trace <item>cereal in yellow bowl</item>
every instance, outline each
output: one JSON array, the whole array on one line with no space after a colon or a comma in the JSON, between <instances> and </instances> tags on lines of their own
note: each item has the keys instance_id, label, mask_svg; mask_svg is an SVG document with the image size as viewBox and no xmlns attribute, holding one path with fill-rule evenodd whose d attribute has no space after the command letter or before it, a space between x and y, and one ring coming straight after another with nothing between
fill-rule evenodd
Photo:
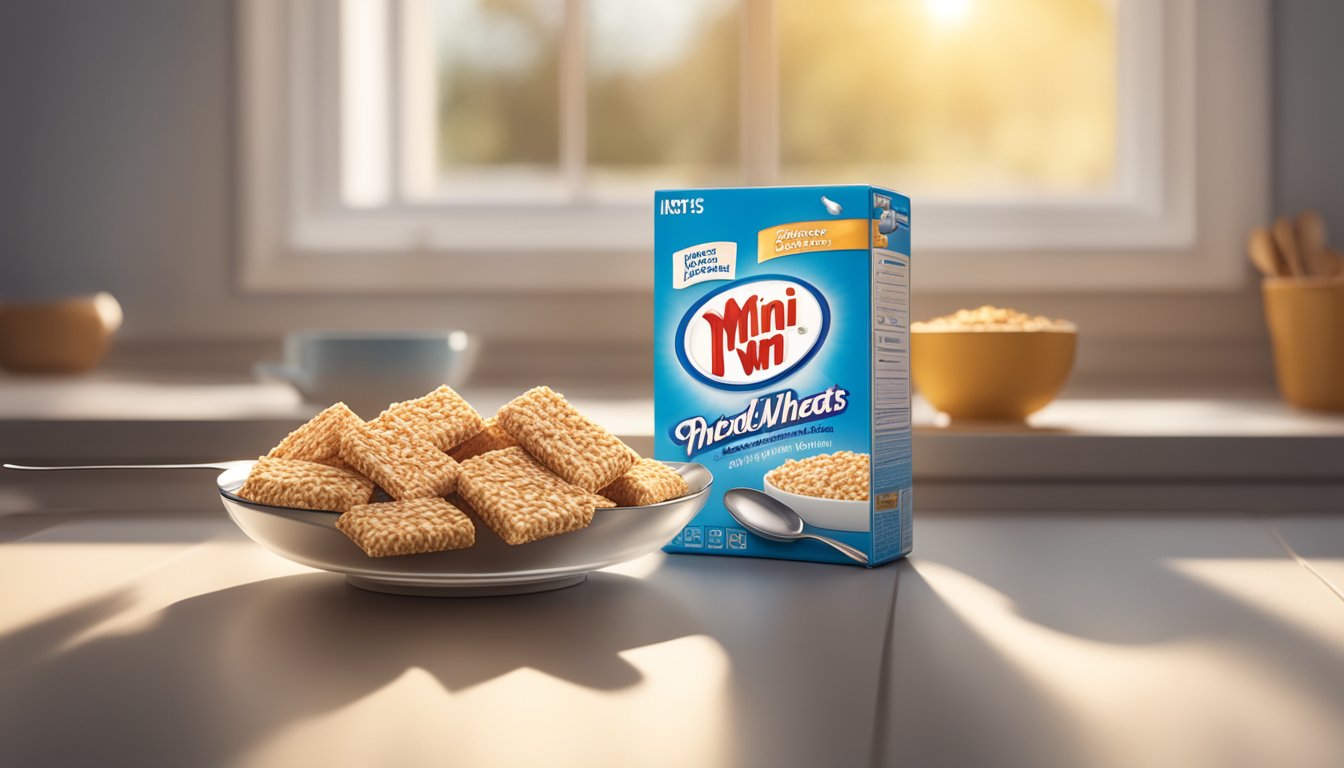
<instances>
[{"instance_id":1,"label":"cereal in yellow bowl","mask_svg":"<svg viewBox=\"0 0 1344 768\"><path fill-rule=\"evenodd\" d=\"M1066 384L1074 361L1078 327L1071 322L989 305L965 310L911 325L911 374L914 386L934 407L956 420L998 420L1019 421L1046 406Z\"/></svg>"}]
</instances>

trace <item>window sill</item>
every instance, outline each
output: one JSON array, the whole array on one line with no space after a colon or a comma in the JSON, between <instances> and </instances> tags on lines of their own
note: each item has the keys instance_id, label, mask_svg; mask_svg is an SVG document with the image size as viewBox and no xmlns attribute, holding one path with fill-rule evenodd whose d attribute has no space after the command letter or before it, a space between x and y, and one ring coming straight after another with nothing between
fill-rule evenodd
<instances>
[{"instance_id":1,"label":"window sill","mask_svg":"<svg viewBox=\"0 0 1344 768\"><path fill-rule=\"evenodd\" d=\"M1315 414L1290 408L1268 390L1174 389L1157 383L1102 391L1075 386L1024 425L941 424L931 406L915 400L914 466L920 510L1153 512L1172 509L1268 512L1340 509L1344 488L1344 415ZM286 385L254 382L249 372L252 361L277 357L277 343L127 343L118 346L102 369L83 377L32 377L0 375L0 459L18 463L170 463L256 456L317 410ZM643 352L578 354L573 350L499 346L463 393L486 412L541 380L565 392L578 406L647 455L652 452L654 428L651 389ZM0 514L55 505L99 508L132 500L159 508L216 508L209 479L194 473L107 473L70 485L49 477L0 472ZM586 361L582 368L565 367L574 357Z\"/></svg>"},{"instance_id":2,"label":"window sill","mask_svg":"<svg viewBox=\"0 0 1344 768\"><path fill-rule=\"evenodd\" d=\"M942 424L933 409L917 399L915 409L915 471L922 497L941 488L982 489L983 494L938 498L937 507L964 506L956 498L981 507L1000 505L991 489L1055 486L1128 488L1082 495L1072 507L1152 507L1135 489L1174 484L1239 488L1249 485L1303 484L1344 494L1344 415L1315 414L1292 409L1268 391L1169 395L1063 397L1032 418L1028 425ZM164 373L113 369L79 378L0 376L0 455L11 461L175 461L223 459L255 455L317 410L286 385L249 381L242 365L231 372ZM581 408L647 454L651 450L654 431L651 394L646 382L557 382ZM464 394L482 409L490 410L535 381L500 381L465 388Z\"/></svg>"}]
</instances>

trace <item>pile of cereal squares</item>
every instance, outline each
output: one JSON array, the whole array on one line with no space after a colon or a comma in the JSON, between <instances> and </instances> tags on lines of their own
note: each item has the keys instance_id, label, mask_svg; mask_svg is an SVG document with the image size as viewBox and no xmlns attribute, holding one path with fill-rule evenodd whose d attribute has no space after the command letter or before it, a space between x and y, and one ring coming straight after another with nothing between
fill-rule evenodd
<instances>
[{"instance_id":1,"label":"pile of cereal squares","mask_svg":"<svg viewBox=\"0 0 1344 768\"><path fill-rule=\"evenodd\" d=\"M503 405L493 418L485 419L453 389L443 386L419 399L392 404L372 421L364 422L342 402L331 406L287 436L256 464L237 495L260 504L342 513L335 525L372 558L470 548L475 542L474 515L508 544L522 544L588 527L597 508L648 505L687 494L687 482L668 466L640 456L615 436L578 412L562 395L542 385ZM373 501L378 488L391 500Z\"/></svg>"}]
</instances>

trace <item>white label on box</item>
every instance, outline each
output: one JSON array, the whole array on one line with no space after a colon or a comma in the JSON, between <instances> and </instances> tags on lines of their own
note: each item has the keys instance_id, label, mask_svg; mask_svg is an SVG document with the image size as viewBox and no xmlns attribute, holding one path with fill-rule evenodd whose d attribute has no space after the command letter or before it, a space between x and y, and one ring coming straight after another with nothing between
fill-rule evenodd
<instances>
[{"instance_id":1,"label":"white label on box","mask_svg":"<svg viewBox=\"0 0 1344 768\"><path fill-rule=\"evenodd\" d=\"M729 241L716 241L697 245L675 252L672 260L674 272L673 279L673 289L681 289L702 282L716 280L735 280L736 269L737 243Z\"/></svg>"}]
</instances>

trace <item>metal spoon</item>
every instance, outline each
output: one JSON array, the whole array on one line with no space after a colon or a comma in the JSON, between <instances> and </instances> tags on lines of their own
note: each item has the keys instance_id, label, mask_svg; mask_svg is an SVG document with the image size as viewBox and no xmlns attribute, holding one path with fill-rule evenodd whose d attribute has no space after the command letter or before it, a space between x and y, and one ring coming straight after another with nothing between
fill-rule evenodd
<instances>
[{"instance_id":1,"label":"metal spoon","mask_svg":"<svg viewBox=\"0 0 1344 768\"><path fill-rule=\"evenodd\" d=\"M6 463L2 465L4 469L30 471L100 470L141 469L210 469L229 470L245 466L249 467L256 462L252 460L238 460L183 464L142 464L120 465L78 465L56 466L31 466Z\"/></svg>"},{"instance_id":2,"label":"metal spoon","mask_svg":"<svg viewBox=\"0 0 1344 768\"><path fill-rule=\"evenodd\" d=\"M217 478L217 489L226 500L246 505L250 508L280 514L306 522L315 522L329 528L334 517L329 511L304 509L263 504L238 496L237 492L244 483L256 461L251 459L199 463L173 464L87 465L46 466L19 465L7 463L0 465L9 470L34 471L54 471L77 470L214 469L223 471ZM713 477L704 466L696 463L662 462L684 477L692 491L678 498L640 507L614 508L619 509L664 510L675 505L696 504L696 510L704 503L702 497L713 483Z\"/></svg>"},{"instance_id":3,"label":"metal spoon","mask_svg":"<svg viewBox=\"0 0 1344 768\"><path fill-rule=\"evenodd\" d=\"M231 493L240 487L255 463L254 460L214 461L213 462L177 464L85 465L49 466L34 466L5 463L3 467L9 470L37 471L96 470L122 470L165 469L169 470L188 469L208 469L223 470L217 479L217 486L221 492Z\"/></svg>"},{"instance_id":4,"label":"metal spoon","mask_svg":"<svg viewBox=\"0 0 1344 768\"><path fill-rule=\"evenodd\" d=\"M766 539L783 542L805 539L811 539L825 543L855 561L866 565L869 559L865 553L845 543L806 531L804 522L797 512L784 503L758 490L747 488L734 488L724 494L723 503L735 520L752 532Z\"/></svg>"},{"instance_id":5,"label":"metal spoon","mask_svg":"<svg viewBox=\"0 0 1344 768\"><path fill-rule=\"evenodd\" d=\"M221 491L227 490L232 491L241 485L254 464L255 460L223 460L213 462L176 464L87 465L47 466L34 466L5 463L3 467L9 470L37 471L94 470L125 470L164 469L168 470L189 469L214 469L223 471L216 482Z\"/></svg>"}]
</instances>

